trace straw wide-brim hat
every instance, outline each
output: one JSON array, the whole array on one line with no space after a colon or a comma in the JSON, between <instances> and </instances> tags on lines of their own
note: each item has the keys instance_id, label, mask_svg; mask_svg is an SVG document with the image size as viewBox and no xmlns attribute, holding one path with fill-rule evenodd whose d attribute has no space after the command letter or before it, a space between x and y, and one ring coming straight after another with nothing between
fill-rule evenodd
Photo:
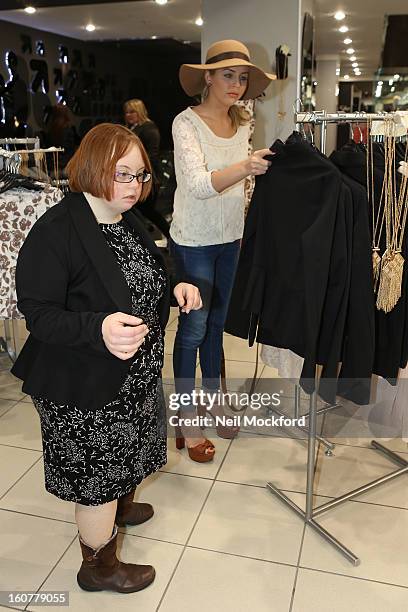
<instances>
[{"instance_id":1,"label":"straw wide-brim hat","mask_svg":"<svg viewBox=\"0 0 408 612\"><path fill-rule=\"evenodd\" d=\"M185 92L190 96L195 96L201 93L205 85L204 75L206 70L218 69L239 66L247 66L249 71L248 87L241 99L253 99L259 96L266 88L272 80L276 79L276 75L265 72L260 68L251 63L249 51L247 47L239 41L233 40L223 40L215 43L210 46L207 52L205 64L184 64L180 67L179 76L180 82Z\"/></svg>"}]
</instances>

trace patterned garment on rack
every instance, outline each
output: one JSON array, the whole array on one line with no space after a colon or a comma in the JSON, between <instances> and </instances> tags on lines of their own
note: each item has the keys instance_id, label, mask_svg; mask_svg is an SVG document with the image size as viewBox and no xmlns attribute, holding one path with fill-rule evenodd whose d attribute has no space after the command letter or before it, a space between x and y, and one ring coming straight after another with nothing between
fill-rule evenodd
<instances>
[{"instance_id":1,"label":"patterned garment on rack","mask_svg":"<svg viewBox=\"0 0 408 612\"><path fill-rule=\"evenodd\" d=\"M24 318L17 308L17 299L15 285L15 273L18 254L33 224L44 214L46 210L60 201L64 196L59 189L47 185L43 191L30 191L22 188L12 189L0 194L0 319L11 319Z\"/></svg>"}]
</instances>

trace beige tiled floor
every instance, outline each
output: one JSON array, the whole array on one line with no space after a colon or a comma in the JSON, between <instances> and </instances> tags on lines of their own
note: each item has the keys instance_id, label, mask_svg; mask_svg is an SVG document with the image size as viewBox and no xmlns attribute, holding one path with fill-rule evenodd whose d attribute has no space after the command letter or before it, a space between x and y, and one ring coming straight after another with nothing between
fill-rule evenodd
<instances>
[{"instance_id":1,"label":"beige tiled floor","mask_svg":"<svg viewBox=\"0 0 408 612\"><path fill-rule=\"evenodd\" d=\"M140 610L144 612L185 612L204 607L213 611L239 612L251 609L257 612L343 612L352 608L362 612L405 612L408 608L408 476L392 481L322 515L317 521L362 559L361 564L355 568L264 487L269 480L281 488L302 508L305 503L307 441L265 435L241 434L234 442L211 436L217 447L215 460L207 465L190 461L185 450L177 452L173 439L169 439L168 462L160 472L150 477L138 488L137 499L153 502L156 515L146 524L119 530L122 560L153 564L158 572L155 582L144 591L130 595L107 593L87 593L80 590L75 578L81 560L72 505L45 492L39 422L30 398L21 391L21 384L6 371L4 355L0 361L0 484L0 590L70 591L70 609L76 611ZM316 470L315 504L319 504L393 470L395 466L382 455L369 448L369 437L353 435L349 423L332 457L326 457L320 448ZM248 348L242 340L225 335L226 368L231 391L247 386L254 372L256 348ZM166 337L164 377L166 394L172 393L172 352L177 323L177 311L173 308ZM393 440L384 444L408 456L408 447L403 441ZM277 372L260 364L258 375L263 384ZM291 394L290 386L285 385L285 393Z\"/></svg>"}]
</instances>

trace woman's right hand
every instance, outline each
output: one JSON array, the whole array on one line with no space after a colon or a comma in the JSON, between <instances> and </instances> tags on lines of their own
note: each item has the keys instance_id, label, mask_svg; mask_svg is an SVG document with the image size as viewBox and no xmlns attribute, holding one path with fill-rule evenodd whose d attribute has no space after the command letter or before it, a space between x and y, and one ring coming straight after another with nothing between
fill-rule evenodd
<instances>
[{"instance_id":1,"label":"woman's right hand","mask_svg":"<svg viewBox=\"0 0 408 612\"><path fill-rule=\"evenodd\" d=\"M126 360L132 358L143 343L149 330L140 318L119 312L107 316L103 321L102 326L102 335L104 343L110 353L122 360Z\"/></svg>"},{"instance_id":2,"label":"woman's right hand","mask_svg":"<svg viewBox=\"0 0 408 612\"><path fill-rule=\"evenodd\" d=\"M272 162L264 159L265 156L275 154L269 149L263 149L254 152L245 162L247 175L260 175L265 174Z\"/></svg>"}]
</instances>

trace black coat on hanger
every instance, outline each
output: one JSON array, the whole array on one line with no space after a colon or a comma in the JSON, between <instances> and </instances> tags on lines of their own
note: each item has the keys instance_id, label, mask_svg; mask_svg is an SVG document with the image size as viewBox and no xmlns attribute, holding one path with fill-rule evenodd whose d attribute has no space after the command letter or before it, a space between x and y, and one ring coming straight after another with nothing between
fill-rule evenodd
<instances>
[{"instance_id":1,"label":"black coat on hanger","mask_svg":"<svg viewBox=\"0 0 408 612\"><path fill-rule=\"evenodd\" d=\"M352 216L351 223L352 231L350 235L343 234L344 238L351 241L350 281L346 320L345 322L340 373L337 389L337 395L350 400L358 404L366 404L370 401L371 383L375 351L375 305L372 270L370 225L368 211L368 202L366 189L347 176L342 174L343 187L349 195L346 201ZM336 371L327 367L324 371L324 375L329 382L325 389L325 381L322 377L320 393L330 403L334 402L334 387L329 384L336 376Z\"/></svg>"},{"instance_id":2,"label":"black coat on hanger","mask_svg":"<svg viewBox=\"0 0 408 612\"><path fill-rule=\"evenodd\" d=\"M343 360L342 392L358 403L368 402L368 383L372 368L374 339L371 255L365 192L341 175L327 158L301 139L298 134L293 134L286 143L276 142L271 149L276 153L267 174L257 177L255 190L246 221L242 247L226 325L226 331L243 338L282 348L288 348L305 359L300 383L307 392L313 391L316 364L323 364L320 394L329 402L335 398L338 363Z\"/></svg>"},{"instance_id":3,"label":"black coat on hanger","mask_svg":"<svg viewBox=\"0 0 408 612\"><path fill-rule=\"evenodd\" d=\"M71 193L49 210L34 224L19 254L16 273L16 282L19 310L24 314L30 334L12 370L13 374L24 381L23 391L30 395L47 398L59 404L71 404L87 410L100 408L114 399L127 375L132 360L123 361L109 353L103 341L101 330L103 319L114 312L131 313L131 295L123 274L99 227L85 196L80 193ZM136 212L128 211L123 214L123 218L154 256L163 264L162 254L143 227ZM168 320L170 301L170 282L167 278L167 289L159 303L158 312L163 331Z\"/></svg>"},{"instance_id":4,"label":"black coat on hanger","mask_svg":"<svg viewBox=\"0 0 408 612\"><path fill-rule=\"evenodd\" d=\"M241 251L226 324L226 331L240 337L270 345L291 350L304 358L301 384L306 391L313 391L316 362L327 347L319 344L319 334L328 291L338 296L329 300L336 312L331 313L332 321L337 322L337 311L344 309L345 289L345 266L335 264L345 257L344 251L333 249L337 214L344 215L344 208L339 212L339 203L342 181L339 173L328 161L295 134L285 145L278 141L270 148L275 152L271 166L265 175L257 177L255 190L246 221ZM329 281L329 272L331 267L338 275L336 280Z\"/></svg>"}]
</instances>

